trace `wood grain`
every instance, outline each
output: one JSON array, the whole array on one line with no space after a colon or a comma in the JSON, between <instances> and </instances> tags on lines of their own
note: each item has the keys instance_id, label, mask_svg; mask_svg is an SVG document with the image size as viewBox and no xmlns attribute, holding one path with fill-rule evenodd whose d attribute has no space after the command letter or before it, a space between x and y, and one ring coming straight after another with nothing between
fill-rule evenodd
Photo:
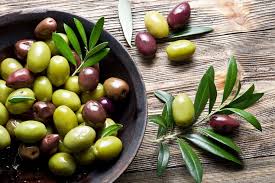
<instances>
[{"instance_id":1,"label":"wood grain","mask_svg":"<svg viewBox=\"0 0 275 183\"><path fill-rule=\"evenodd\" d=\"M205 169L204 182L274 182L275 176L275 127L275 58L274 54L275 46L275 0L196 0L190 1L192 12L191 25L212 26L216 31L193 40L197 45L197 50L192 62L175 66L167 60L165 49L168 43L160 44L156 57L151 61L145 60L139 56L135 48L130 49L125 42L119 23L116 0L77 0L61 0L57 1L49 0L0 0L0 15L24 9L31 11L37 8L62 10L77 14L93 21L97 20L101 16L105 16L106 22L105 28L127 47L143 76L146 86L150 114L159 113L163 105L152 95L155 90L161 89L175 94L181 92L185 92L194 98L195 90L202 75L209 65L214 65L215 69L222 72L226 67L227 60L230 55L234 55L238 58L243 86L248 87L252 82L256 84L256 89L266 93L261 101L249 109L262 123L263 129L262 133L256 131L248 124L243 121L240 130L236 133L234 138L242 150L241 157L245 165L244 169L236 168L227 162L213 157L199 150ZM175 144L171 144L171 151L172 157L167 171L163 177L157 177L155 173L156 161L156 145L150 141L155 138L157 129L154 125L148 124L143 143L133 163L117 182L193 182L182 162L180 154ZM143 17L146 11L157 10L166 15L180 0L131 0L134 26L134 34L144 29Z\"/></svg>"}]
</instances>

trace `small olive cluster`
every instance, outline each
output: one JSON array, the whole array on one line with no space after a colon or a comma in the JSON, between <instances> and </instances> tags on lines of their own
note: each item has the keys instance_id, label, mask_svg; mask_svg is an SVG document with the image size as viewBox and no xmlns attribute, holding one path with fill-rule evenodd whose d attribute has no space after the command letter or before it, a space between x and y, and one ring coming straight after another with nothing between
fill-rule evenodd
<instances>
[{"instance_id":1,"label":"small olive cluster","mask_svg":"<svg viewBox=\"0 0 275 183\"><path fill-rule=\"evenodd\" d=\"M123 146L121 140L117 137L117 130L111 132L104 136L100 135L107 129L112 126L117 125L111 118L115 111L116 102L122 101L128 96L129 90L129 86L126 81L115 77L110 77L101 84L99 80L100 76L100 69L98 64L81 69L78 76L70 76L73 71L73 66L65 57L61 56L52 38L52 33L56 32L57 26L57 22L52 18L46 18L37 25L34 31L35 36L37 40L31 39L18 40L15 45L15 54L13 58L6 58L0 62L1 66L0 91L0 150L4 149L12 144L13 141L17 140L21 142L18 148L18 152L21 158L26 161L35 160L42 158L49 158L48 164L50 171L57 175L64 176L72 175L76 169L76 162L80 165L88 165L93 163L96 159L106 161L111 160L119 156ZM58 33L69 46L69 40L66 34ZM81 62L79 57L73 49L72 51L76 61Z\"/></svg>"},{"instance_id":2,"label":"small olive cluster","mask_svg":"<svg viewBox=\"0 0 275 183\"><path fill-rule=\"evenodd\" d=\"M164 16L160 13L156 11L151 11L146 14L144 19L145 25L148 31L149 32L139 32L136 36L135 41L138 51L146 58L154 58L157 50L157 44L156 39L160 39L165 38L169 35L169 25L172 30L176 31L184 28L187 24L189 20L191 12L190 6L188 2L182 2L173 9L169 14L166 21ZM196 49L196 45L190 41L186 40L180 40L173 42L166 48L166 52L170 61L185 61L189 59L194 53Z\"/></svg>"}]
</instances>

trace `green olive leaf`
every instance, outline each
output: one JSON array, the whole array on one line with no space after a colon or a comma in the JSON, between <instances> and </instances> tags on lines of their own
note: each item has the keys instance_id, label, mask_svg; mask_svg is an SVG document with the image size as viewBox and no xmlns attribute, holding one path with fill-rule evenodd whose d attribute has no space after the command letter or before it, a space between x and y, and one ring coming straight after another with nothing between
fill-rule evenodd
<instances>
[{"instance_id":1,"label":"green olive leaf","mask_svg":"<svg viewBox=\"0 0 275 183\"><path fill-rule=\"evenodd\" d=\"M152 122L162 127L163 128L167 128L165 122L165 121L162 116L163 115L152 115L150 116L149 117L149 122Z\"/></svg>"},{"instance_id":2,"label":"green olive leaf","mask_svg":"<svg viewBox=\"0 0 275 183\"><path fill-rule=\"evenodd\" d=\"M162 175L166 168L168 164L170 155L169 149L167 144L163 143L160 143L159 150L158 158L157 167L157 175L160 176Z\"/></svg>"},{"instance_id":3,"label":"green olive leaf","mask_svg":"<svg viewBox=\"0 0 275 183\"><path fill-rule=\"evenodd\" d=\"M108 42L104 42L100 44L98 44L98 45L91 49L90 50L85 57L84 60L85 61L90 57L97 53L103 49L108 45Z\"/></svg>"},{"instance_id":4,"label":"green olive leaf","mask_svg":"<svg viewBox=\"0 0 275 183\"><path fill-rule=\"evenodd\" d=\"M237 74L238 70L236 60L234 56L231 56L229 60L229 63L227 71L226 79L224 89L222 101L222 103L225 102L230 95L233 89L237 79Z\"/></svg>"},{"instance_id":5,"label":"green olive leaf","mask_svg":"<svg viewBox=\"0 0 275 183\"><path fill-rule=\"evenodd\" d=\"M72 51L68 45L60 35L56 33L53 33L52 36L52 38L59 52L70 62L74 65L76 65L76 61L73 55Z\"/></svg>"},{"instance_id":6,"label":"green olive leaf","mask_svg":"<svg viewBox=\"0 0 275 183\"><path fill-rule=\"evenodd\" d=\"M84 44L87 49L88 49L87 40L87 38L85 30L82 24L78 19L74 18L74 22L81 37Z\"/></svg>"},{"instance_id":7,"label":"green olive leaf","mask_svg":"<svg viewBox=\"0 0 275 183\"><path fill-rule=\"evenodd\" d=\"M253 94L248 98L242 101L240 101L237 103L231 103L225 107L227 108L232 108L245 109L253 105L259 100L263 97L264 93L255 93Z\"/></svg>"},{"instance_id":8,"label":"green olive leaf","mask_svg":"<svg viewBox=\"0 0 275 183\"><path fill-rule=\"evenodd\" d=\"M104 49L98 52L97 54L93 55L86 60L83 64L82 67L85 68L83 67L88 67L92 66L96 64L100 61L107 56L110 51L110 48L104 48Z\"/></svg>"},{"instance_id":9,"label":"green olive leaf","mask_svg":"<svg viewBox=\"0 0 275 183\"><path fill-rule=\"evenodd\" d=\"M242 86L240 81L239 80L238 87L238 88L233 99L233 100L237 98L235 97L238 97L239 93L240 93L241 87Z\"/></svg>"},{"instance_id":10,"label":"green olive leaf","mask_svg":"<svg viewBox=\"0 0 275 183\"><path fill-rule=\"evenodd\" d=\"M16 96L12 97L7 101L13 104L18 103L19 103L31 100L37 100L33 97L21 96Z\"/></svg>"},{"instance_id":11,"label":"green olive leaf","mask_svg":"<svg viewBox=\"0 0 275 183\"><path fill-rule=\"evenodd\" d=\"M188 170L194 179L196 183L201 183L202 181L203 172L203 168L199 158L198 159L198 155L192 150L191 146L182 139L177 139L177 142L181 152L182 156L183 159L186 165Z\"/></svg>"},{"instance_id":12,"label":"green olive leaf","mask_svg":"<svg viewBox=\"0 0 275 183\"><path fill-rule=\"evenodd\" d=\"M214 82L215 72L213 66L210 66L207 72L208 76L209 92L209 114L210 114L213 108L216 101L217 96L217 92L216 87Z\"/></svg>"},{"instance_id":13,"label":"green olive leaf","mask_svg":"<svg viewBox=\"0 0 275 183\"><path fill-rule=\"evenodd\" d=\"M103 130L100 135L101 138L108 136L114 135L113 134L118 132L119 130L123 128L123 125L119 124L114 124L104 129Z\"/></svg>"},{"instance_id":14,"label":"green olive leaf","mask_svg":"<svg viewBox=\"0 0 275 183\"><path fill-rule=\"evenodd\" d=\"M104 22L104 17L101 17L96 23L94 26L90 35L89 44L89 50L91 50L97 43L103 30Z\"/></svg>"},{"instance_id":15,"label":"green olive leaf","mask_svg":"<svg viewBox=\"0 0 275 183\"><path fill-rule=\"evenodd\" d=\"M223 136L215 132L214 131L213 129L201 128L199 129L202 134L208 136L208 137L213 139L229 147L239 153L241 152L240 148L236 145L232 139L226 136Z\"/></svg>"},{"instance_id":16,"label":"green olive leaf","mask_svg":"<svg viewBox=\"0 0 275 183\"><path fill-rule=\"evenodd\" d=\"M240 165L242 164L240 160L239 159L216 144L215 144L210 140L206 137L198 134L188 134L184 136L185 138L193 143L204 150L209 152L215 155L233 162L238 164Z\"/></svg>"},{"instance_id":17,"label":"green olive leaf","mask_svg":"<svg viewBox=\"0 0 275 183\"><path fill-rule=\"evenodd\" d=\"M163 136L167 133L168 129L166 128L161 127L163 126L159 126L157 134L157 138L159 138Z\"/></svg>"},{"instance_id":18,"label":"green olive leaf","mask_svg":"<svg viewBox=\"0 0 275 183\"><path fill-rule=\"evenodd\" d=\"M64 29L71 44L74 49L82 60L82 55L80 45L76 35L75 34L72 28L71 28L66 24L64 22Z\"/></svg>"}]
</instances>

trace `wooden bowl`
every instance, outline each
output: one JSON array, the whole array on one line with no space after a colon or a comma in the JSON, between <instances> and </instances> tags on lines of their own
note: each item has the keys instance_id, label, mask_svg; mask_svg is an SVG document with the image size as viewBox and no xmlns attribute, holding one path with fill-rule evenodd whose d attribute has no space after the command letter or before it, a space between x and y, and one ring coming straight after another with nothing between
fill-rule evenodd
<instances>
[{"instance_id":1,"label":"wooden bowl","mask_svg":"<svg viewBox=\"0 0 275 183\"><path fill-rule=\"evenodd\" d=\"M101 35L100 41L108 41L111 52L108 57L100 62L101 76L101 82L111 76L119 77L127 81L130 86L130 93L128 99L124 102L117 105L117 112L114 118L118 122L122 123L124 127L119 136L123 142L124 147L120 157L113 161L108 163L104 162L99 162L88 167L78 168L77 172L71 177L57 177L50 173L47 166L47 160L40 160L37 162L26 162L22 163L20 158L17 154L17 149L14 145L7 149L0 152L0 178L1 182L78 182L92 182L96 183L103 182L109 183L117 179L126 169L130 164L135 156L143 138L147 121L147 109L146 94L144 85L142 78L129 54L123 46L111 35L105 31ZM76 30L73 21L74 17L78 18L83 24L86 30L90 32L93 25L93 23L85 19L69 13L45 10L34 10L36 11L26 12L24 11L13 13L0 17L0 55L1 61L6 57L13 56L13 46L17 40L28 38L33 38L33 32L36 25L43 19L47 17L53 17L58 23L58 32L63 32L63 21Z\"/></svg>"}]
</instances>

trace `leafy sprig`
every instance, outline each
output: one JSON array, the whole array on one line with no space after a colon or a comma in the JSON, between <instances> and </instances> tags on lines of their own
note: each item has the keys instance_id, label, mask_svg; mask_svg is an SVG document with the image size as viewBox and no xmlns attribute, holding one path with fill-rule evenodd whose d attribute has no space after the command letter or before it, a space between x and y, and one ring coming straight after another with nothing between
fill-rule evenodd
<instances>
[{"instance_id":1,"label":"leafy sprig","mask_svg":"<svg viewBox=\"0 0 275 183\"><path fill-rule=\"evenodd\" d=\"M241 93L241 82L237 80L238 69L236 60L233 56L229 58L225 85L221 103L217 105L217 90L214 81L215 72L212 66L209 67L203 76L200 82L195 96L194 105L195 111L193 123L192 125L175 133L175 126L172 113L172 104L174 97L170 94L164 91L156 91L154 95L164 103L162 114L149 116L149 121L158 125L158 131L157 138L154 142L159 143L159 151L157 167L157 174L161 175L168 165L170 153L169 152L169 147L165 141L174 141L177 143L183 159L191 175L197 183L202 182L203 168L198 155L193 150L189 143L191 143L203 150L221 158L228 160L239 165L243 164L237 155L241 150L231 137L222 135L207 127L203 127L205 123L209 120L212 115L221 113L226 114L235 114L241 117L260 131L262 130L261 124L254 115L244 110L256 103L264 94L262 93L254 93L255 86L251 85L245 92ZM200 116L205 110L208 102L208 113L204 116ZM238 81L238 88L234 93L233 90Z\"/></svg>"}]
</instances>

